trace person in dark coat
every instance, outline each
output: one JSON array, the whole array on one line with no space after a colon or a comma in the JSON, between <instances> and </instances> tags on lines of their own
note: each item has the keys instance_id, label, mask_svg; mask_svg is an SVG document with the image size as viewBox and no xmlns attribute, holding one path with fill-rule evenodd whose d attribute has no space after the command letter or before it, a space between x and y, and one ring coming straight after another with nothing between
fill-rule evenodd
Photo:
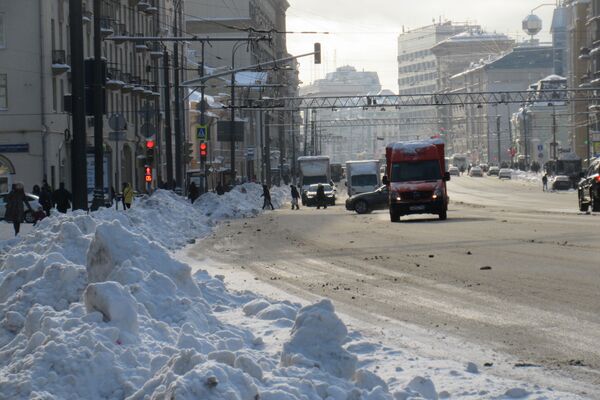
<instances>
[{"instance_id":1,"label":"person in dark coat","mask_svg":"<svg viewBox=\"0 0 600 400\"><path fill-rule=\"evenodd\" d=\"M263 208L262 206L263 211L267 206L270 206L272 210L274 210L274 206L272 205L270 192L267 186L268 185L263 185L263 193L260 197L264 197Z\"/></svg>"},{"instance_id":2,"label":"person in dark coat","mask_svg":"<svg viewBox=\"0 0 600 400\"><path fill-rule=\"evenodd\" d=\"M319 184L317 189L316 196L317 205L317 209L321 209L320 208L322 205L324 209L327 209L327 199L325 193L323 184Z\"/></svg>"},{"instance_id":3,"label":"person in dark coat","mask_svg":"<svg viewBox=\"0 0 600 400\"><path fill-rule=\"evenodd\" d=\"M292 210L297 209L295 210L299 210L299 201L300 195L298 190L295 185L290 185L291 191L292 203L291 201L292 206Z\"/></svg>"},{"instance_id":4,"label":"person in dark coat","mask_svg":"<svg viewBox=\"0 0 600 400\"><path fill-rule=\"evenodd\" d=\"M25 204L30 211L33 211L28 201L23 188L22 184L13 184L12 189L6 197L6 203L5 220L12 222L14 227L15 237L19 234L21 224L24 219L25 212L24 210Z\"/></svg>"},{"instance_id":5,"label":"person in dark coat","mask_svg":"<svg viewBox=\"0 0 600 400\"><path fill-rule=\"evenodd\" d=\"M41 193L41 191L40 186L36 184L36 185L33 186L32 190L32 194L33 194L39 197Z\"/></svg>"},{"instance_id":6,"label":"person in dark coat","mask_svg":"<svg viewBox=\"0 0 600 400\"><path fill-rule=\"evenodd\" d=\"M215 190L218 195L223 195L225 192L224 188L221 183L222 182L219 182L216 187Z\"/></svg>"},{"instance_id":7,"label":"person in dark coat","mask_svg":"<svg viewBox=\"0 0 600 400\"><path fill-rule=\"evenodd\" d=\"M39 202L43 209L46 216L50 216L50 211L53 205L52 198L52 194L48 185L43 185L39 196Z\"/></svg>"},{"instance_id":8,"label":"person in dark coat","mask_svg":"<svg viewBox=\"0 0 600 400\"><path fill-rule=\"evenodd\" d=\"M54 192L52 196L52 200L54 204L56 209L61 213L66 213L71 207L71 194L65 187L64 182L61 182L58 189Z\"/></svg>"},{"instance_id":9,"label":"person in dark coat","mask_svg":"<svg viewBox=\"0 0 600 400\"><path fill-rule=\"evenodd\" d=\"M194 201L199 197L199 190L195 183L196 182L191 182L188 189L188 197L193 205Z\"/></svg>"}]
</instances>

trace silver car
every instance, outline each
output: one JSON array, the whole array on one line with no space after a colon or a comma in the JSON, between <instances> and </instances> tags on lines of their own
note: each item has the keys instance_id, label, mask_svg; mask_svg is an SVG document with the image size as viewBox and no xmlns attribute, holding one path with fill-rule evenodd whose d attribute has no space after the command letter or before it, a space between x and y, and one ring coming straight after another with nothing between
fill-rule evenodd
<instances>
[{"instance_id":1,"label":"silver car","mask_svg":"<svg viewBox=\"0 0 600 400\"><path fill-rule=\"evenodd\" d=\"M502 168L499 170L498 177L500 179L512 179L512 170L507 168Z\"/></svg>"},{"instance_id":2,"label":"silver car","mask_svg":"<svg viewBox=\"0 0 600 400\"><path fill-rule=\"evenodd\" d=\"M7 197L10 192L5 192L0 194L0 219L4 219L6 211ZM27 199L32 210L37 210L41 206L39 202L39 197L30 193L26 193ZM25 212L24 216L25 222L29 223L33 223L35 218L32 211L28 209L25 204Z\"/></svg>"}]
</instances>

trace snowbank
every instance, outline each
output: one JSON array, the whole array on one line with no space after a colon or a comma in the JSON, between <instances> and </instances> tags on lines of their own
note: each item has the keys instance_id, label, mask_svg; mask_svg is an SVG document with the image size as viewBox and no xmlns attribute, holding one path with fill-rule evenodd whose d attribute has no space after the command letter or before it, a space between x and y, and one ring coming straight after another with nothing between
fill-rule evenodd
<instances>
[{"instance_id":1,"label":"snowbank","mask_svg":"<svg viewBox=\"0 0 600 400\"><path fill-rule=\"evenodd\" d=\"M271 303L250 293L238 294L228 292L221 280L200 272L192 276L190 267L174 259L169 250L179 248L193 239L208 234L211 226L224 218L236 218L257 215L262 207L261 187L249 183L223 196L205 195L193 206L177 196L163 190L141 200L129 211L102 210L91 214L80 212L54 216L43 221L35 231L18 242L5 254L0 276L0 377L0 398L21 399L143 399L147 398L208 399L368 399L392 400L383 381L370 372L356 371L356 356L342 348L348 332L328 300L302 309L289 302ZM221 321L214 310L236 308L245 311L250 318L281 325L294 326L289 339L279 351L266 347L262 339L249 330ZM279 207L287 198L287 188L273 191L273 204Z\"/></svg>"}]
</instances>

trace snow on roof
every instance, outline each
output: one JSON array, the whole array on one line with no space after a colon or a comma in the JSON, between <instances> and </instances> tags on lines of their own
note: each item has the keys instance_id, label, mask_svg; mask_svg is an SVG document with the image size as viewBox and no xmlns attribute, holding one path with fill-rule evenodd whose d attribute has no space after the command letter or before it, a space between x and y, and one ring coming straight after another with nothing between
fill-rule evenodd
<instances>
[{"instance_id":1,"label":"snow on roof","mask_svg":"<svg viewBox=\"0 0 600 400\"><path fill-rule=\"evenodd\" d=\"M499 40L510 40L507 35L495 33L490 33L480 30L470 30L458 34L451 37L446 40L450 42L457 41L468 41L475 40L479 41L484 40L494 41Z\"/></svg>"},{"instance_id":2,"label":"snow on roof","mask_svg":"<svg viewBox=\"0 0 600 400\"><path fill-rule=\"evenodd\" d=\"M402 151L406 153L412 154L416 153L417 150L437 145L444 144L444 141L441 139L427 139L429 140L424 140L401 142L391 143L388 147L390 147L395 151Z\"/></svg>"}]
</instances>

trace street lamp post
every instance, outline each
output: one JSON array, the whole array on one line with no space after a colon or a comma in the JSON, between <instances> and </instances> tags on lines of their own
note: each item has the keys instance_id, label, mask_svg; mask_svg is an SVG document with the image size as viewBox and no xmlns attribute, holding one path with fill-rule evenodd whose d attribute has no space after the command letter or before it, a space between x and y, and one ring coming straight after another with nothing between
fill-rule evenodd
<instances>
[{"instance_id":1,"label":"street lamp post","mask_svg":"<svg viewBox=\"0 0 600 400\"><path fill-rule=\"evenodd\" d=\"M235 75L235 55L237 51L243 44L248 44L244 41L235 43L232 49L232 62L231 69L232 67L231 80L231 103L230 142L230 158L231 166L230 170L231 184L232 186L235 182L236 177L235 164L236 135L235 128L235 84L236 80Z\"/></svg>"}]
</instances>

